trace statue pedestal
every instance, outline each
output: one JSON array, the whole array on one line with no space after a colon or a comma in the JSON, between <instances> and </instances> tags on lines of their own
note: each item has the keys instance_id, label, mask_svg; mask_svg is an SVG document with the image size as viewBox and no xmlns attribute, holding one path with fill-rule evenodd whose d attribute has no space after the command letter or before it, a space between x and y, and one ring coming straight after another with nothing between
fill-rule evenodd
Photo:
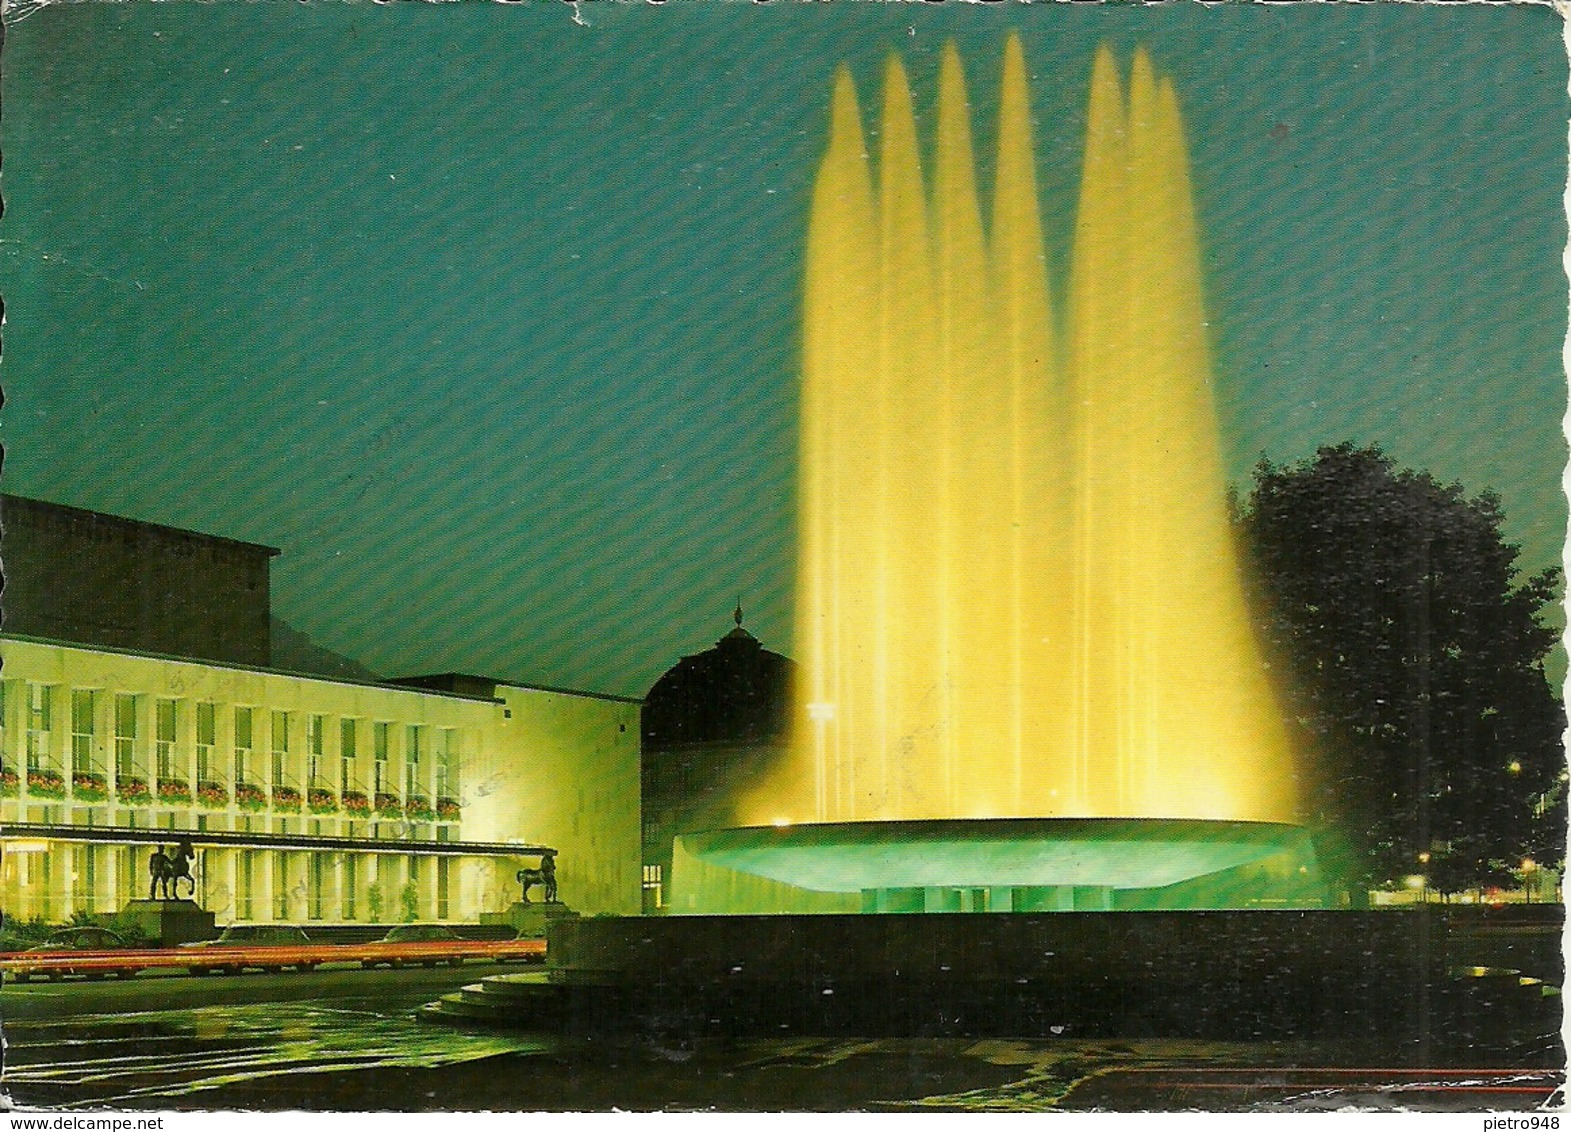
<instances>
[{"instance_id":1,"label":"statue pedestal","mask_svg":"<svg viewBox=\"0 0 1571 1132\"><path fill-rule=\"evenodd\" d=\"M527 937L545 937L546 923L561 918L577 918L579 914L560 902L545 903L539 902L524 903L520 901L512 904L503 912L481 912L480 924L506 924Z\"/></svg>"},{"instance_id":2,"label":"statue pedestal","mask_svg":"<svg viewBox=\"0 0 1571 1132\"><path fill-rule=\"evenodd\" d=\"M214 938L218 935L214 913L202 909L192 900L139 900L131 900L121 911L120 918L134 922L145 935L157 945L166 947Z\"/></svg>"}]
</instances>

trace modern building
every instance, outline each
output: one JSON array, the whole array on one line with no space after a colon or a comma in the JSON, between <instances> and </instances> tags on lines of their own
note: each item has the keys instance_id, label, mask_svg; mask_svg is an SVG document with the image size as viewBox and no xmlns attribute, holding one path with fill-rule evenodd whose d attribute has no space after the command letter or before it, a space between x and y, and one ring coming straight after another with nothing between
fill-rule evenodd
<instances>
[{"instance_id":1,"label":"modern building","mask_svg":"<svg viewBox=\"0 0 1571 1132\"><path fill-rule=\"evenodd\" d=\"M110 913L149 893L149 858L158 846L191 841L198 902L220 922L473 922L518 900L517 870L538 864L540 849L556 849L560 898L580 913L633 913L639 909L639 700L447 674L380 683L276 671L254 660L268 657L267 564L273 549L67 508L5 496L3 671L0 686L0 906L9 915L60 922L79 912ZM185 589L185 604L158 596L139 607L130 582L104 567L106 595L82 581L91 572L66 560L94 555L105 530L137 579L163 595ZM226 622L222 632L166 624L210 615ZM57 568L82 597L80 602L49 589ZM112 645L100 630L112 620L118 628ZM156 647L127 644L143 632ZM86 532L80 546L65 535Z\"/></svg>"},{"instance_id":2,"label":"modern building","mask_svg":"<svg viewBox=\"0 0 1571 1132\"><path fill-rule=\"evenodd\" d=\"M279 549L7 494L0 496L0 513L4 526L4 626L7 633L215 661L264 666L269 665L270 562Z\"/></svg>"},{"instance_id":3,"label":"modern building","mask_svg":"<svg viewBox=\"0 0 1571 1132\"><path fill-rule=\"evenodd\" d=\"M744 626L740 604L733 614L734 626L709 650L683 657L656 681L646 696L643 717L643 762L642 775L644 912L660 912L665 906L675 838L681 834L735 826L738 802L762 783L767 772L785 755L789 738L789 709L796 664L788 658L767 649Z\"/></svg>"}]
</instances>

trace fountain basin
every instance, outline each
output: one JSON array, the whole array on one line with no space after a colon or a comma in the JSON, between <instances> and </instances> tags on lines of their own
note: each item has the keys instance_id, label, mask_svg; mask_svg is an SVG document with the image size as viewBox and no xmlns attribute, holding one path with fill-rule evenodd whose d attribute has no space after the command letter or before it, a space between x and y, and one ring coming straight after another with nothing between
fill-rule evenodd
<instances>
[{"instance_id":1,"label":"fountain basin","mask_svg":"<svg viewBox=\"0 0 1571 1132\"><path fill-rule=\"evenodd\" d=\"M777 914L871 912L1021 912L1324 907L1327 894L1310 835L1301 827L1280 823L1179 819L1085 818L1013 818L805 824L732 828L682 835L674 846L669 909L674 914Z\"/></svg>"}]
</instances>

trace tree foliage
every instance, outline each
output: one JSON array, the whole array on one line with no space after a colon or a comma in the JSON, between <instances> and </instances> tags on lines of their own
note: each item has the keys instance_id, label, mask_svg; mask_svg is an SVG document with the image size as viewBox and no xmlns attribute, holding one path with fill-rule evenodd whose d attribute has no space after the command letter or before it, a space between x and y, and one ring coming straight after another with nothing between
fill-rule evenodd
<instances>
[{"instance_id":1,"label":"tree foliage","mask_svg":"<svg viewBox=\"0 0 1571 1132\"><path fill-rule=\"evenodd\" d=\"M1499 500L1489 492L1474 498L1423 473L1400 470L1378 449L1342 444L1296 465L1258 464L1252 493L1239 510L1243 539L1255 563L1264 635L1293 678L1286 681L1289 703L1316 753L1310 804L1315 823L1343 832L1351 845L1352 876L1375 883L1422 871L1446 891L1494 882L1526 856L1550 864L1564 858L1563 706L1545 676L1544 662L1558 635L1542 621L1561 580L1556 568L1521 579L1515 567L1519 549L1503 540Z\"/></svg>"}]
</instances>

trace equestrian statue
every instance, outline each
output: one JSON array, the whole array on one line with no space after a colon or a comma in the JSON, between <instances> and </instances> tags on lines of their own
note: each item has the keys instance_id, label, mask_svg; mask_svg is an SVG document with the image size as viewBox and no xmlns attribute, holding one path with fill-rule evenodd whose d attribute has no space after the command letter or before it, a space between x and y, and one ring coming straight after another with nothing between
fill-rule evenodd
<instances>
[{"instance_id":1,"label":"equestrian statue","mask_svg":"<svg viewBox=\"0 0 1571 1132\"><path fill-rule=\"evenodd\" d=\"M163 900L180 899L178 882L183 879L190 883L191 892L190 897L194 897L196 886L190 868L190 862L196 855L189 840L182 839L178 845L168 847L167 852L162 849L155 849L149 860L148 870L150 875L149 900L153 900L158 889L162 886Z\"/></svg>"},{"instance_id":2,"label":"equestrian statue","mask_svg":"<svg viewBox=\"0 0 1571 1132\"><path fill-rule=\"evenodd\" d=\"M522 903L527 904L531 903L528 893L531 887L538 885L543 886L545 903L558 903L555 859L558 850L546 849L540 852L540 867L531 869L526 868L519 871L516 878L522 885Z\"/></svg>"}]
</instances>

